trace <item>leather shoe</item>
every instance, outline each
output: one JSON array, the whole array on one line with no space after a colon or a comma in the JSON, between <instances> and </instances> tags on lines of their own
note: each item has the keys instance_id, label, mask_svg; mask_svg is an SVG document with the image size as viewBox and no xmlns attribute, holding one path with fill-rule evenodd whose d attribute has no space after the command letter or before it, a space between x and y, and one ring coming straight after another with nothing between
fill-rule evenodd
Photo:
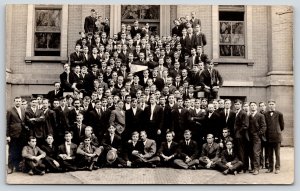
<instances>
[{"instance_id":1,"label":"leather shoe","mask_svg":"<svg viewBox=\"0 0 300 191\"><path fill-rule=\"evenodd\" d=\"M228 174L228 170L226 170L222 172L224 173L222 174L227 175Z\"/></svg>"},{"instance_id":2,"label":"leather shoe","mask_svg":"<svg viewBox=\"0 0 300 191\"><path fill-rule=\"evenodd\" d=\"M8 168L7 173L8 174L12 174L14 172L14 168Z\"/></svg>"},{"instance_id":3,"label":"leather shoe","mask_svg":"<svg viewBox=\"0 0 300 191\"><path fill-rule=\"evenodd\" d=\"M39 174L41 175L45 175L45 171L43 171Z\"/></svg>"},{"instance_id":4,"label":"leather shoe","mask_svg":"<svg viewBox=\"0 0 300 191\"><path fill-rule=\"evenodd\" d=\"M269 169L265 172L268 173L272 173L274 171L270 169Z\"/></svg>"},{"instance_id":5,"label":"leather shoe","mask_svg":"<svg viewBox=\"0 0 300 191\"><path fill-rule=\"evenodd\" d=\"M277 169L276 171L275 169L275 174L279 174L280 172L281 171Z\"/></svg>"},{"instance_id":6,"label":"leather shoe","mask_svg":"<svg viewBox=\"0 0 300 191\"><path fill-rule=\"evenodd\" d=\"M99 167L95 165L93 166L93 170L96 170L100 168L101 167Z\"/></svg>"},{"instance_id":7,"label":"leather shoe","mask_svg":"<svg viewBox=\"0 0 300 191\"><path fill-rule=\"evenodd\" d=\"M254 170L253 175L258 175L259 173L259 171L258 170Z\"/></svg>"},{"instance_id":8,"label":"leather shoe","mask_svg":"<svg viewBox=\"0 0 300 191\"><path fill-rule=\"evenodd\" d=\"M34 175L33 171L31 170L27 173L32 176L33 175Z\"/></svg>"},{"instance_id":9,"label":"leather shoe","mask_svg":"<svg viewBox=\"0 0 300 191\"><path fill-rule=\"evenodd\" d=\"M234 171L233 174L236 175L237 175L237 171Z\"/></svg>"},{"instance_id":10,"label":"leather shoe","mask_svg":"<svg viewBox=\"0 0 300 191\"><path fill-rule=\"evenodd\" d=\"M249 173L254 173L254 170L249 170Z\"/></svg>"}]
</instances>

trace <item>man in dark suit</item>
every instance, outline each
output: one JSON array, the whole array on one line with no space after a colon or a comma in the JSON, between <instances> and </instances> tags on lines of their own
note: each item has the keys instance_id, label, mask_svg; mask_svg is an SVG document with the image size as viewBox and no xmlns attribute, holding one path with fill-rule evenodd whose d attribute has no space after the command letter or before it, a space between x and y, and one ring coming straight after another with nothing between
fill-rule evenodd
<instances>
[{"instance_id":1,"label":"man in dark suit","mask_svg":"<svg viewBox=\"0 0 300 191\"><path fill-rule=\"evenodd\" d=\"M143 31L139 28L139 24L138 20L135 20L132 28L131 29L130 33L131 33L132 38L134 38L138 32L140 35L142 32Z\"/></svg>"},{"instance_id":2,"label":"man in dark suit","mask_svg":"<svg viewBox=\"0 0 300 191\"><path fill-rule=\"evenodd\" d=\"M239 145L236 148L236 150L238 157L244 165L243 169L245 173L247 169L246 162L248 163L250 162L246 161L245 155L246 149L245 151L246 142L249 141L249 137L247 131L248 131L249 123L249 118L247 114L242 108L242 104L241 100L235 100L234 105L236 110L236 114L234 126L234 131L232 135L235 141L235 145Z\"/></svg>"},{"instance_id":3,"label":"man in dark suit","mask_svg":"<svg viewBox=\"0 0 300 191\"><path fill-rule=\"evenodd\" d=\"M176 135L175 140L178 141L182 140L183 137L181 136L183 135L185 130L189 128L190 128L190 114L188 110L182 106L183 100L182 98L178 98L177 103L178 103L178 107L173 109L171 112L172 125L172 129Z\"/></svg>"},{"instance_id":4,"label":"man in dark suit","mask_svg":"<svg viewBox=\"0 0 300 191\"><path fill-rule=\"evenodd\" d=\"M200 105L200 101L201 100L197 99L195 101L195 107L190 113L191 118L191 122L192 128L191 127L194 137L194 139L198 144L200 147L204 142L203 137L205 137L204 133L203 128L205 124L205 120L206 112L201 110Z\"/></svg>"},{"instance_id":5,"label":"man in dark suit","mask_svg":"<svg viewBox=\"0 0 300 191\"><path fill-rule=\"evenodd\" d=\"M58 148L56 144L54 144L54 142L53 135L49 134L46 139L46 143L40 147L46 154L46 156L44 159L44 163L46 167L46 173L47 171L52 172L61 172L62 169L61 168L57 158L58 154Z\"/></svg>"},{"instance_id":6,"label":"man in dark suit","mask_svg":"<svg viewBox=\"0 0 300 191\"><path fill-rule=\"evenodd\" d=\"M261 142L261 140L265 133L267 127L266 126L265 117L257 111L257 104L254 102L250 102L250 107L249 126L249 135L250 141L252 144L253 153L252 154L252 158L254 169L253 175L257 175L259 173L260 163Z\"/></svg>"},{"instance_id":7,"label":"man in dark suit","mask_svg":"<svg viewBox=\"0 0 300 191\"><path fill-rule=\"evenodd\" d=\"M180 24L178 19L175 19L174 21L174 25L175 25L172 29L172 36L176 35L177 36L182 36L181 29L179 26Z\"/></svg>"},{"instance_id":8,"label":"man in dark suit","mask_svg":"<svg viewBox=\"0 0 300 191\"><path fill-rule=\"evenodd\" d=\"M84 26L85 33L91 32L93 33L95 32L97 28L95 22L98 20L95 17L96 13L94 9L91 9L91 15L86 17L85 19Z\"/></svg>"},{"instance_id":9,"label":"man in dark suit","mask_svg":"<svg viewBox=\"0 0 300 191\"><path fill-rule=\"evenodd\" d=\"M202 47L202 51L204 47L207 43L205 34L202 32L201 31L201 27L198 23L195 28L193 39L193 45L192 45L195 49L197 46L201 46Z\"/></svg>"},{"instance_id":10,"label":"man in dark suit","mask_svg":"<svg viewBox=\"0 0 300 191\"><path fill-rule=\"evenodd\" d=\"M49 134L53 135L54 131L55 130L57 126L56 115L54 111L49 108L50 104L48 99L43 99L42 104L43 102L43 111L45 119L45 122L42 124L44 129L45 129L45 135L49 135Z\"/></svg>"},{"instance_id":11,"label":"man in dark suit","mask_svg":"<svg viewBox=\"0 0 300 191\"><path fill-rule=\"evenodd\" d=\"M199 160L199 167L202 168L212 169L216 167L216 164L219 160L220 156L220 149L218 144L214 142L214 138L213 134L207 134L206 138L207 142L208 143L203 144L202 148L202 152L200 157Z\"/></svg>"},{"instance_id":12,"label":"man in dark suit","mask_svg":"<svg viewBox=\"0 0 300 191\"><path fill-rule=\"evenodd\" d=\"M208 111L205 117L204 134L205 138L207 134L213 134L215 142L219 142L220 139L222 135L222 129L220 124L220 120L221 120L220 116L214 109L214 105L212 104L208 104L208 108L207 106Z\"/></svg>"},{"instance_id":13,"label":"man in dark suit","mask_svg":"<svg viewBox=\"0 0 300 191\"><path fill-rule=\"evenodd\" d=\"M64 135L65 131L69 130L70 129L69 120L69 114L70 110L68 108L66 104L66 99L65 97L61 97L59 102L60 104L60 106L56 107L54 110L56 114L57 124L56 128L54 131L54 139L58 142L56 143L61 144L64 140Z\"/></svg>"},{"instance_id":14,"label":"man in dark suit","mask_svg":"<svg viewBox=\"0 0 300 191\"><path fill-rule=\"evenodd\" d=\"M191 139L192 135L191 131L189 130L185 130L184 135L184 139L180 141L180 142L178 145L178 152L177 150L178 155L177 159L174 160L174 163L177 167L186 169L190 168L192 169L196 169L196 164L197 166L199 164L199 160L197 159L198 155L198 151L197 142Z\"/></svg>"},{"instance_id":15,"label":"man in dark suit","mask_svg":"<svg viewBox=\"0 0 300 191\"><path fill-rule=\"evenodd\" d=\"M159 91L163 91L162 90L164 86L164 80L160 77L158 75L158 71L157 69L153 69L152 73L152 77L154 85L156 85L156 86Z\"/></svg>"},{"instance_id":16,"label":"man in dark suit","mask_svg":"<svg viewBox=\"0 0 300 191\"><path fill-rule=\"evenodd\" d=\"M43 111L38 109L37 106L38 103L36 98L32 98L30 103L30 107L27 108L25 112L25 124L29 127L30 131L30 135L36 137L38 142L38 144L40 144L45 140L46 134L43 124L45 121L45 119Z\"/></svg>"},{"instance_id":17,"label":"man in dark suit","mask_svg":"<svg viewBox=\"0 0 300 191\"><path fill-rule=\"evenodd\" d=\"M67 63L65 64L64 65L64 72L61 74L60 75L61 88L62 88L64 92L74 92L72 91L76 90L78 91L74 84L75 83L74 74L74 73L70 71L70 67L68 63Z\"/></svg>"},{"instance_id":18,"label":"man in dark suit","mask_svg":"<svg viewBox=\"0 0 300 191\"><path fill-rule=\"evenodd\" d=\"M82 66L83 62L83 56L81 52L80 51L81 47L80 44L76 44L75 48L75 52L71 53L70 56L70 60L71 68L75 68L76 65L78 65Z\"/></svg>"},{"instance_id":19,"label":"man in dark suit","mask_svg":"<svg viewBox=\"0 0 300 191\"><path fill-rule=\"evenodd\" d=\"M106 132L107 128L103 122L103 111L101 107L101 102L98 98L95 102L95 106L94 109L88 112L88 116L87 125L92 126L94 131L94 133L98 138L100 140L102 139L105 132Z\"/></svg>"},{"instance_id":20,"label":"man in dark suit","mask_svg":"<svg viewBox=\"0 0 300 191\"><path fill-rule=\"evenodd\" d=\"M22 156L21 155L22 149L26 142L26 137L29 133L29 129L25 125L25 112L24 108L21 107L21 101L22 101L21 97L15 97L14 100L14 105L11 109L7 111L7 125L6 138L9 145L8 167L8 173L10 174L14 172L15 171L20 171L19 164L22 160Z\"/></svg>"},{"instance_id":21,"label":"man in dark suit","mask_svg":"<svg viewBox=\"0 0 300 191\"><path fill-rule=\"evenodd\" d=\"M174 165L174 159L176 158L177 154L178 145L177 143L173 141L173 139L175 135L173 131L170 131L166 133L166 141L162 143L157 153L157 157L161 158L160 159L160 165L166 167L173 167Z\"/></svg>"},{"instance_id":22,"label":"man in dark suit","mask_svg":"<svg viewBox=\"0 0 300 191\"><path fill-rule=\"evenodd\" d=\"M207 65L207 69L204 70L201 75L200 78L201 83L204 88L205 93L205 97L209 99L210 101L210 97L213 99L217 99L218 95L219 88L222 87L223 83L223 81L222 77L219 72L215 69L212 67L214 67L214 63L208 60L206 63Z\"/></svg>"},{"instance_id":23,"label":"man in dark suit","mask_svg":"<svg viewBox=\"0 0 300 191\"><path fill-rule=\"evenodd\" d=\"M269 111L265 113L265 117L267 126L266 134L269 163L269 168L267 172L269 173L273 172L274 164L273 154L275 150L275 154L276 162L275 165L275 174L278 174L280 171L280 146L282 139L282 132L284 129L284 121L282 112L276 111L276 103L273 99L268 101Z\"/></svg>"},{"instance_id":24,"label":"man in dark suit","mask_svg":"<svg viewBox=\"0 0 300 191\"><path fill-rule=\"evenodd\" d=\"M76 157L77 145L73 143L72 142L72 132L66 131L65 134L64 139L65 137L65 142L58 147L58 160L63 171L73 171L77 170L76 163Z\"/></svg>"},{"instance_id":25,"label":"man in dark suit","mask_svg":"<svg viewBox=\"0 0 300 191\"><path fill-rule=\"evenodd\" d=\"M126 142L130 137L134 131L138 131L138 132L142 130L143 118L143 110L138 107L137 99L136 98L132 98L131 103L131 108L125 112L125 121L126 125L125 134L123 135L127 135L124 138Z\"/></svg>"},{"instance_id":26,"label":"man in dark suit","mask_svg":"<svg viewBox=\"0 0 300 191\"><path fill-rule=\"evenodd\" d=\"M143 150L144 146L142 142L143 141L139 141L139 133L136 131L134 131L131 136L131 137L130 141L127 141L122 149L122 158L124 159L124 163L123 166L132 167L138 167L139 159L139 157L132 153L136 153Z\"/></svg>"},{"instance_id":27,"label":"man in dark suit","mask_svg":"<svg viewBox=\"0 0 300 191\"><path fill-rule=\"evenodd\" d=\"M151 95L150 98L150 105L146 107L144 111L145 117L145 123L146 131L150 139L160 140L162 125L162 120L163 112L162 107L156 104L156 99L154 95Z\"/></svg>"},{"instance_id":28,"label":"man in dark suit","mask_svg":"<svg viewBox=\"0 0 300 191\"><path fill-rule=\"evenodd\" d=\"M60 86L61 86L60 83L61 82L55 82L54 85L54 90L49 91L47 95L47 99L48 98L51 105L52 106L54 99L57 98L57 99L63 96L63 91Z\"/></svg>"},{"instance_id":29,"label":"man in dark suit","mask_svg":"<svg viewBox=\"0 0 300 191\"><path fill-rule=\"evenodd\" d=\"M233 148L233 142L231 141L227 141L226 144L226 149L223 150L221 154L221 161L217 161L216 165L221 171L225 175L229 174L227 173L233 173L235 176L237 173L241 168L243 164L238 158L238 157Z\"/></svg>"},{"instance_id":30,"label":"man in dark suit","mask_svg":"<svg viewBox=\"0 0 300 191\"><path fill-rule=\"evenodd\" d=\"M197 18L196 19L196 14L194 10L192 13L191 11L191 16L190 23L192 24L192 28L194 28L198 25L202 26L201 25L201 20Z\"/></svg>"},{"instance_id":31,"label":"man in dark suit","mask_svg":"<svg viewBox=\"0 0 300 191\"><path fill-rule=\"evenodd\" d=\"M82 140L81 139L82 136L84 136L85 132L86 125L82 123L83 119L83 115L82 113L78 113L76 117L76 122L73 122L75 123L71 125L71 130L73 133L73 143L77 144L78 146Z\"/></svg>"},{"instance_id":32,"label":"man in dark suit","mask_svg":"<svg viewBox=\"0 0 300 191\"><path fill-rule=\"evenodd\" d=\"M227 99L225 101L225 107L223 111L219 113L221 118L222 118L222 123L221 121L222 127L222 129L227 128L229 129L231 134L233 134L234 130L234 126L236 113L230 109L231 107L231 100Z\"/></svg>"}]
</instances>

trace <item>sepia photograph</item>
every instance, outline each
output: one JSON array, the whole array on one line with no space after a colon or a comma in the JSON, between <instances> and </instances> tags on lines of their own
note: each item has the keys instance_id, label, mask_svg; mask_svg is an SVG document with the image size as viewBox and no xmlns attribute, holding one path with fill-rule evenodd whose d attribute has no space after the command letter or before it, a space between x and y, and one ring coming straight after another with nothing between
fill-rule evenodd
<instances>
[{"instance_id":1,"label":"sepia photograph","mask_svg":"<svg viewBox=\"0 0 300 191\"><path fill-rule=\"evenodd\" d=\"M62 184L105 185L113 184L128 185L274 185L294 185L295 173L295 162L294 111L294 53L294 7L289 5L241 5L165 4L10 4L5 5L5 23L6 123L5 182L9 185L39 184L44 185Z\"/></svg>"}]
</instances>

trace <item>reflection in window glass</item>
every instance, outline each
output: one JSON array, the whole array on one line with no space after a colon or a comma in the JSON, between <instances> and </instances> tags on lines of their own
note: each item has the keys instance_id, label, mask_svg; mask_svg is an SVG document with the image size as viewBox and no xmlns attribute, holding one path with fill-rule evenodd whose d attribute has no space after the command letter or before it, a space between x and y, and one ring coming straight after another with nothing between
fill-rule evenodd
<instances>
[{"instance_id":1,"label":"reflection in window glass","mask_svg":"<svg viewBox=\"0 0 300 191\"><path fill-rule=\"evenodd\" d=\"M60 33L36 33L35 36L36 41L35 46L35 48L55 49L61 48L60 47Z\"/></svg>"}]
</instances>

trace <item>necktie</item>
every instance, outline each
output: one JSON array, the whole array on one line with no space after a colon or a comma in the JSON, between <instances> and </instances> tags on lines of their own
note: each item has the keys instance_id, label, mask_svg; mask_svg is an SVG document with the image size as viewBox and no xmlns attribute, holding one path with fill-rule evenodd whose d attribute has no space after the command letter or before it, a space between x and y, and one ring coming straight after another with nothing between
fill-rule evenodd
<instances>
[{"instance_id":1,"label":"necktie","mask_svg":"<svg viewBox=\"0 0 300 191\"><path fill-rule=\"evenodd\" d=\"M186 145L189 145L189 141L186 141Z\"/></svg>"},{"instance_id":2,"label":"necktie","mask_svg":"<svg viewBox=\"0 0 300 191\"><path fill-rule=\"evenodd\" d=\"M67 73L67 82L69 82L69 73Z\"/></svg>"},{"instance_id":3,"label":"necktie","mask_svg":"<svg viewBox=\"0 0 300 191\"><path fill-rule=\"evenodd\" d=\"M226 118L226 122L227 122L229 113L229 111L230 110L226 109L226 113L225 114Z\"/></svg>"}]
</instances>

